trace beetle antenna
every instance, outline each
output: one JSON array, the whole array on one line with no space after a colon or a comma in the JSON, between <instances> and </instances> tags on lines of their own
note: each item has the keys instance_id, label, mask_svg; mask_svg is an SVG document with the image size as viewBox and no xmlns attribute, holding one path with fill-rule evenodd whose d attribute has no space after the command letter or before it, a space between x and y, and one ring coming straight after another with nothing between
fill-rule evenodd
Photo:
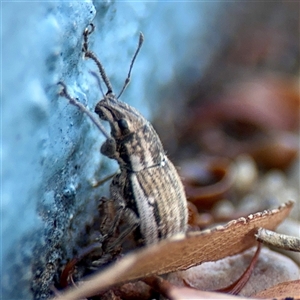
<instances>
[{"instance_id":1,"label":"beetle antenna","mask_svg":"<svg viewBox=\"0 0 300 300\"><path fill-rule=\"evenodd\" d=\"M78 108L84 113L88 115L88 116L91 120L103 134L106 138L110 138L110 136L107 132L102 124L96 119L95 115L90 112L84 105L77 100L71 97L67 90L67 89L66 85L62 82L61 81L57 83L63 87L59 93L59 95L68 99L70 103Z\"/></svg>"},{"instance_id":2,"label":"beetle antenna","mask_svg":"<svg viewBox=\"0 0 300 300\"><path fill-rule=\"evenodd\" d=\"M141 48L144 41L144 36L141 31L139 37L138 47L137 48L131 62L128 74L123 86L123 89L122 87L121 91L117 97L118 100L130 82L131 70L132 72L133 65L138 54Z\"/></svg>"},{"instance_id":3,"label":"beetle antenna","mask_svg":"<svg viewBox=\"0 0 300 300\"><path fill-rule=\"evenodd\" d=\"M86 28L83 34L84 38L83 50L85 54L85 57L90 58L95 62L97 66L101 76L107 88L107 92L106 95L108 94L112 94L113 92L112 86L101 63L93 52L88 49L88 36L94 31L95 27L93 24L90 24L90 26Z\"/></svg>"}]
</instances>

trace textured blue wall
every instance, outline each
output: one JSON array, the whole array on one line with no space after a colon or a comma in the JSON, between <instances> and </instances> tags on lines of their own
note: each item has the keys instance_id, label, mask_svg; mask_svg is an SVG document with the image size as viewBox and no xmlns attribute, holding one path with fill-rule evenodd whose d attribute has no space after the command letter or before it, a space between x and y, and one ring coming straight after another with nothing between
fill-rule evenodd
<instances>
[{"instance_id":1,"label":"textured blue wall","mask_svg":"<svg viewBox=\"0 0 300 300\"><path fill-rule=\"evenodd\" d=\"M85 226L93 221L99 197L107 192L107 186L92 189L91 183L94 179L101 178L117 169L117 165L99 154L99 148L104 138L84 115L58 96L57 81L62 80L69 86L69 92L92 109L102 95L89 71L96 70L95 65L82 59L82 32L91 21L98 27L91 37L91 47L101 60L117 93L121 88L127 73L130 61L137 44L139 30L145 34L145 42L134 67L131 84L121 98L139 110L150 119L154 103L163 100L162 91L175 79L187 83L200 77L214 50L202 42L210 33L209 26L214 23L219 5L211 3L139 3L135 2L121 3L84 1L23 2L2 2L2 37L2 86L1 97L2 129L2 175L1 214L2 264L1 269L2 299L19 299L46 298L60 259L72 257L77 238ZM180 95L180 89L174 86L174 93Z\"/></svg>"}]
</instances>

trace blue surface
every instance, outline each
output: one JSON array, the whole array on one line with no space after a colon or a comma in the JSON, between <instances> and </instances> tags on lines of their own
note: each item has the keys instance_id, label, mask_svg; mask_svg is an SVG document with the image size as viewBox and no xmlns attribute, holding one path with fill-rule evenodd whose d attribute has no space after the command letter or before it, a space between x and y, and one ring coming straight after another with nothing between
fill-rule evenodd
<instances>
[{"instance_id":1,"label":"blue surface","mask_svg":"<svg viewBox=\"0 0 300 300\"><path fill-rule=\"evenodd\" d=\"M217 12L218 4L196 3L112 2L96 2L94 7L91 1L58 2L2 2L2 89L1 96L2 128L2 174L1 215L2 263L1 267L2 299L42 299L49 296L49 286L52 282L60 260L72 257L77 240L85 225L92 222L100 195L107 194L107 186L94 189L90 186L92 180L101 178L117 169L117 165L99 154L99 149L104 138L85 116L58 96L57 82L62 79L69 88L69 92L92 109L102 95L89 70L97 70L93 64L82 59L82 32L91 21L98 27L91 37L91 47L101 60L117 93L121 88L128 71L131 58L137 44L139 30L145 34L145 43L138 57L132 73L132 82L121 98L140 110L149 119L155 103L163 100L162 90L174 80L192 81L200 77L213 51L202 44L202 39L207 33L207 27L214 22L213 14Z\"/></svg>"}]
</instances>

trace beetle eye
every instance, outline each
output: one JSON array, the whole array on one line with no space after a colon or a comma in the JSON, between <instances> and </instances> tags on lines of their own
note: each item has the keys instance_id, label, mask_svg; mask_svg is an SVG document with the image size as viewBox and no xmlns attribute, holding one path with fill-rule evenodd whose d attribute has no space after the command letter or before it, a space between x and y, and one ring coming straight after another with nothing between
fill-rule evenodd
<instances>
[{"instance_id":1,"label":"beetle eye","mask_svg":"<svg viewBox=\"0 0 300 300\"><path fill-rule=\"evenodd\" d=\"M120 129L123 133L123 131L128 131L129 128L128 123L125 119L122 119L118 120L118 125Z\"/></svg>"}]
</instances>

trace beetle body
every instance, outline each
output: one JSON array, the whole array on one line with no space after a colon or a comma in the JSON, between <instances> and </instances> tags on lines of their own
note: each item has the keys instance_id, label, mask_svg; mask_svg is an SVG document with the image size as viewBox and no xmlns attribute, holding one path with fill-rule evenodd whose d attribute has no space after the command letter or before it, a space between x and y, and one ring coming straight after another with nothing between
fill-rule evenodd
<instances>
[{"instance_id":1,"label":"beetle body","mask_svg":"<svg viewBox=\"0 0 300 300\"><path fill-rule=\"evenodd\" d=\"M122 198L125 202L126 207L133 210L139 222L136 235L138 239L138 244L151 244L180 232L185 232L187 224L187 207L185 194L183 186L177 171L172 163L166 156L161 142L158 135L149 121L146 120L137 110L125 103L117 99L113 95L109 94L96 105L95 111L101 119L109 122L111 129L111 138L106 141L102 146L101 151L104 155L117 160L120 166L121 173L116 175L113 180L110 189L112 198Z\"/></svg>"},{"instance_id":2,"label":"beetle body","mask_svg":"<svg viewBox=\"0 0 300 300\"><path fill-rule=\"evenodd\" d=\"M112 91L112 87L102 65L93 52L88 50L88 36L94 29L94 25L84 31L84 39L83 50L86 58L90 58L96 63L100 74L107 87L108 91L101 101L96 105L95 110L100 119L109 122L111 130L110 136L96 117L79 102L68 94L65 84L60 82L64 90L59 94L65 97L82 111L86 113L107 138L101 148L101 153L106 156L117 161L120 168L120 173L115 175L110 186L111 199L115 204L117 213L112 227L108 236L114 234L114 230L118 225L121 218L126 219L128 226L127 230L120 233L120 242L134 230L137 245L147 245L155 243L161 240L186 231L188 216L186 198L183 186L179 176L173 164L166 156L160 139L150 122L145 119L138 111L126 103L119 100L120 96L129 82L133 64L143 42L143 35L140 34L139 44L131 63L128 75L120 94L117 98Z\"/></svg>"}]
</instances>

